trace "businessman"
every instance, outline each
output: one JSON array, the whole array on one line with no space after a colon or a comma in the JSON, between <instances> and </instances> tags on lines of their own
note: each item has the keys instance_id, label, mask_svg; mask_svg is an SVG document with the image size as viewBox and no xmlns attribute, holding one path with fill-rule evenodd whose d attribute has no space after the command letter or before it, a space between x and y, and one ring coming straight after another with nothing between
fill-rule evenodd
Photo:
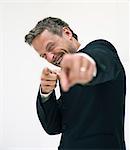
<instances>
[{"instance_id":1,"label":"businessman","mask_svg":"<svg viewBox=\"0 0 130 150\"><path fill-rule=\"evenodd\" d=\"M35 27L25 36L25 41L35 49L38 53L38 54L49 62L61 68L57 71L51 70L48 68L44 68L41 75L41 82L37 98L37 113L42 126L47 133L51 135L62 133L60 144L58 148L60 150L125 150L124 129L125 100L126 86L126 81L125 72L116 50L114 46L108 41L101 39L95 40L84 46L79 43L78 37L69 26L66 22L58 18L51 17L47 17L37 23ZM61 95L57 101L54 91L58 80L60 83L60 87Z\"/></svg>"}]
</instances>

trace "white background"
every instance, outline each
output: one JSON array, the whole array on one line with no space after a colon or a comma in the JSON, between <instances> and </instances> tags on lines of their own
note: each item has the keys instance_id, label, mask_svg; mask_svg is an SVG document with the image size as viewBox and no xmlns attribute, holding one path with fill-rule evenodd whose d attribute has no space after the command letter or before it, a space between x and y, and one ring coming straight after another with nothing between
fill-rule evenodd
<instances>
[{"instance_id":1,"label":"white background","mask_svg":"<svg viewBox=\"0 0 130 150\"><path fill-rule=\"evenodd\" d=\"M130 95L128 92L130 88L128 84L129 80L128 77L130 74L128 71L129 49L129 44L128 29L129 25L128 12L128 1L116 1L112 0L106 1L93 1L95 0L87 1L65 1L67 2L59 1L36 2L30 1L16 1L10 2L5 0L4 2L0 1L0 150L56 150L59 143L60 135L52 136L47 135L42 128L36 114L36 105L35 107L37 93L39 87L41 71L45 65L41 59L35 51L30 47L24 43L24 37L30 29L32 29L37 22L45 17L50 16L58 17L66 21L70 26L78 35L82 44L83 41L87 43L98 38L103 38L108 40L114 44L118 51L120 57L125 68L127 75L127 86L126 109L125 130L125 134L127 146L127 150L130 150L130 122L129 118L130 112L130 100L129 102Z\"/></svg>"}]
</instances>

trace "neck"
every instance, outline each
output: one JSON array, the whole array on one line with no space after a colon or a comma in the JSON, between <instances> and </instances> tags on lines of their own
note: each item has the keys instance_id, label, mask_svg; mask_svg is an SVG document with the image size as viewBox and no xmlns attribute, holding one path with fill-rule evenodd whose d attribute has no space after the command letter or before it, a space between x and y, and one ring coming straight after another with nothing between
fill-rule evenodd
<instances>
[{"instance_id":1,"label":"neck","mask_svg":"<svg viewBox=\"0 0 130 150\"><path fill-rule=\"evenodd\" d=\"M75 53L77 51L81 44L74 38L73 37L73 42L75 49Z\"/></svg>"}]
</instances>

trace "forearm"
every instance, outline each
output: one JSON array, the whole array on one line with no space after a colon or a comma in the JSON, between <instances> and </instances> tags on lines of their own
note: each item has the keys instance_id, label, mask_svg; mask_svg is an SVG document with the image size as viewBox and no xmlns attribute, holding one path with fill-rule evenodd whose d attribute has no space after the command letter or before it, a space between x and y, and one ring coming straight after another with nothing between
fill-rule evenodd
<instances>
[{"instance_id":1,"label":"forearm","mask_svg":"<svg viewBox=\"0 0 130 150\"><path fill-rule=\"evenodd\" d=\"M116 79L120 71L121 70L122 70L120 61L116 52L116 51L112 45L108 44L108 42L101 41L103 42L96 44L98 45L93 44L87 45L89 46L81 51L85 53L94 59L96 63L97 71L96 77L94 77L92 81L89 83L88 84L90 85L103 83L109 81Z\"/></svg>"},{"instance_id":2,"label":"forearm","mask_svg":"<svg viewBox=\"0 0 130 150\"><path fill-rule=\"evenodd\" d=\"M40 121L45 131L49 134L57 134L61 133L61 117L60 106L57 102L55 95L55 94L54 90L51 94L50 96L49 94L49 99L45 102L44 103L43 98L41 98L40 92L38 93L37 102L37 113Z\"/></svg>"}]
</instances>

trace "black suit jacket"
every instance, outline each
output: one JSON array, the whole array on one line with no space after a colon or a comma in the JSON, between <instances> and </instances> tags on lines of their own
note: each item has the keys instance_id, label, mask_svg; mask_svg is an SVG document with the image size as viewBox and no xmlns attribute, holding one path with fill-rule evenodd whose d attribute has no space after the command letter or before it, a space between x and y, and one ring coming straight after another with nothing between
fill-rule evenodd
<instances>
[{"instance_id":1,"label":"black suit jacket","mask_svg":"<svg viewBox=\"0 0 130 150\"><path fill-rule=\"evenodd\" d=\"M55 96L55 92L52 93L48 101L42 104L40 94L38 94L37 101L37 111L39 119L44 129L47 133L52 135L62 133L59 149L68 150L103 150L125 150L124 133L124 118L125 102L126 84L125 73L122 65L117 54L117 52L113 45L107 41L103 40L95 40L90 43L80 51L89 55L95 60L97 68L97 74L95 78L88 84L84 85L77 84L71 88L68 92L61 91L61 97L57 101Z\"/></svg>"}]
</instances>

